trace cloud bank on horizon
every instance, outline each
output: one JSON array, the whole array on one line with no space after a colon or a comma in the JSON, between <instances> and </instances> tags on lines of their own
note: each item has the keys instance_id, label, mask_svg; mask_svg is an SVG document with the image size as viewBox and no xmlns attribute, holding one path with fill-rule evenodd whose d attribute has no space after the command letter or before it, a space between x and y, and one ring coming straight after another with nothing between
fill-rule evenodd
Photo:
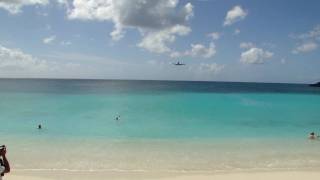
<instances>
[{"instance_id":1,"label":"cloud bank on horizon","mask_svg":"<svg viewBox=\"0 0 320 180\"><path fill-rule=\"evenodd\" d=\"M0 22L9 29L16 29L11 33L22 34L24 24L9 23L16 20L31 24L28 28L39 31L39 24L31 22L32 17L42 23L44 27L38 35L30 34L30 38L24 37L31 42L32 46L16 43L22 41L9 32L1 31L0 42L0 76L5 77L54 77L57 73L66 78L70 77L87 78L138 78L188 80L204 80L298 82L304 82L313 81L320 77L320 73L310 69L319 63L319 57L318 44L320 40L320 22L310 21L309 25L310 29L299 27L300 31L276 29L272 26L267 27L271 31L255 26L262 22L271 23L276 19L268 19L267 14L259 13L256 9L271 11L265 7L254 7L248 3L233 4L209 1L146 0L0 0ZM183 58L190 67L185 70L172 69L172 62ZM309 67L309 72L300 70L298 75L291 76L295 70L301 68L301 64ZM287 66L292 62L291 68L281 73L275 69ZM298 61L297 58L303 59L303 56L314 60L310 62L303 60ZM287 35L281 37L281 43L276 36L281 33ZM98 35L100 31L106 33L110 37ZM204 4L216 9L205 9ZM110 67L106 69L102 68L106 63ZM107 53L103 53L105 49L111 49ZM267 20L259 20L258 16ZM89 41L90 47L85 48ZM32 42L37 38L39 42ZM66 33L73 35L68 37ZM91 49L90 53L84 53ZM255 69L261 69L260 73Z\"/></svg>"}]
</instances>

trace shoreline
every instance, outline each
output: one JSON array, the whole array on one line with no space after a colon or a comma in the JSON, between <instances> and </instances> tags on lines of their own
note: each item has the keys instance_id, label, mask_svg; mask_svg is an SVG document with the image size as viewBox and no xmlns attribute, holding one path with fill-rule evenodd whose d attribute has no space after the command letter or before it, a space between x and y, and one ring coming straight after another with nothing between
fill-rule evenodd
<instances>
[{"instance_id":1,"label":"shoreline","mask_svg":"<svg viewBox=\"0 0 320 180\"><path fill-rule=\"evenodd\" d=\"M235 180L233 179L242 180L271 180L269 179L278 180L288 179L293 180L297 180L313 178L320 179L320 172L315 170L308 170L286 171L280 171L258 172L240 172L218 173L192 173L188 174L184 173L170 173L152 172L148 173L142 172L131 173L127 172L96 172L92 173L88 172L60 172L36 171L14 171L4 177L4 179L9 180L54 180L59 179L63 180L66 179L70 180L87 179L94 180L111 179L120 180L131 179L135 180L144 179L167 180L209 180L213 179L218 180Z\"/></svg>"}]
</instances>

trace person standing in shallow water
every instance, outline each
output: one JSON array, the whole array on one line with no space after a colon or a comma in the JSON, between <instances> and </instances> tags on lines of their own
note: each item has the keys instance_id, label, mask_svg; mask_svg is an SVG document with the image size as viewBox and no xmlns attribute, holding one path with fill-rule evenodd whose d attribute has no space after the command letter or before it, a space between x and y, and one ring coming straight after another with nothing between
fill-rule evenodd
<instances>
[{"instance_id":1,"label":"person standing in shallow water","mask_svg":"<svg viewBox=\"0 0 320 180\"><path fill-rule=\"evenodd\" d=\"M6 148L3 144L3 146L0 146L0 180L2 180L2 176L3 177L5 173L9 173L10 171L10 166L9 162L6 157Z\"/></svg>"}]
</instances>

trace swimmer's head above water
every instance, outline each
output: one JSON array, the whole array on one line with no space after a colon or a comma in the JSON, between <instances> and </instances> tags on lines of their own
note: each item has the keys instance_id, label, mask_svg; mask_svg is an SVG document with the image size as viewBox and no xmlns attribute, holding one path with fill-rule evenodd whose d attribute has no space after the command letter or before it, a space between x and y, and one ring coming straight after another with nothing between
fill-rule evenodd
<instances>
[{"instance_id":1,"label":"swimmer's head above water","mask_svg":"<svg viewBox=\"0 0 320 180\"><path fill-rule=\"evenodd\" d=\"M312 140L317 138L316 134L313 132L312 131L309 135L309 139L313 139Z\"/></svg>"}]
</instances>

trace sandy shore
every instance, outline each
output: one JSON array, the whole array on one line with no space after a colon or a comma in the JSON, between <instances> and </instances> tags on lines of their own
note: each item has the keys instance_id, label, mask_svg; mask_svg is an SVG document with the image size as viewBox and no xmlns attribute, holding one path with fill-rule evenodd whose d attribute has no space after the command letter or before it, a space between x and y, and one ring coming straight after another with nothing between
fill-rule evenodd
<instances>
[{"instance_id":1,"label":"sandy shore","mask_svg":"<svg viewBox=\"0 0 320 180\"><path fill-rule=\"evenodd\" d=\"M123 180L130 179L136 179L134 180L143 179L171 180L227 180L281 180L288 179L292 180L311 179L320 179L320 172L310 171L294 171L292 172L265 172L239 173L217 174L170 174L168 175L152 173L148 174L144 173L85 173L57 173L35 172L14 172L4 178L6 180L69 180L88 179L92 180L115 179Z\"/></svg>"}]
</instances>

